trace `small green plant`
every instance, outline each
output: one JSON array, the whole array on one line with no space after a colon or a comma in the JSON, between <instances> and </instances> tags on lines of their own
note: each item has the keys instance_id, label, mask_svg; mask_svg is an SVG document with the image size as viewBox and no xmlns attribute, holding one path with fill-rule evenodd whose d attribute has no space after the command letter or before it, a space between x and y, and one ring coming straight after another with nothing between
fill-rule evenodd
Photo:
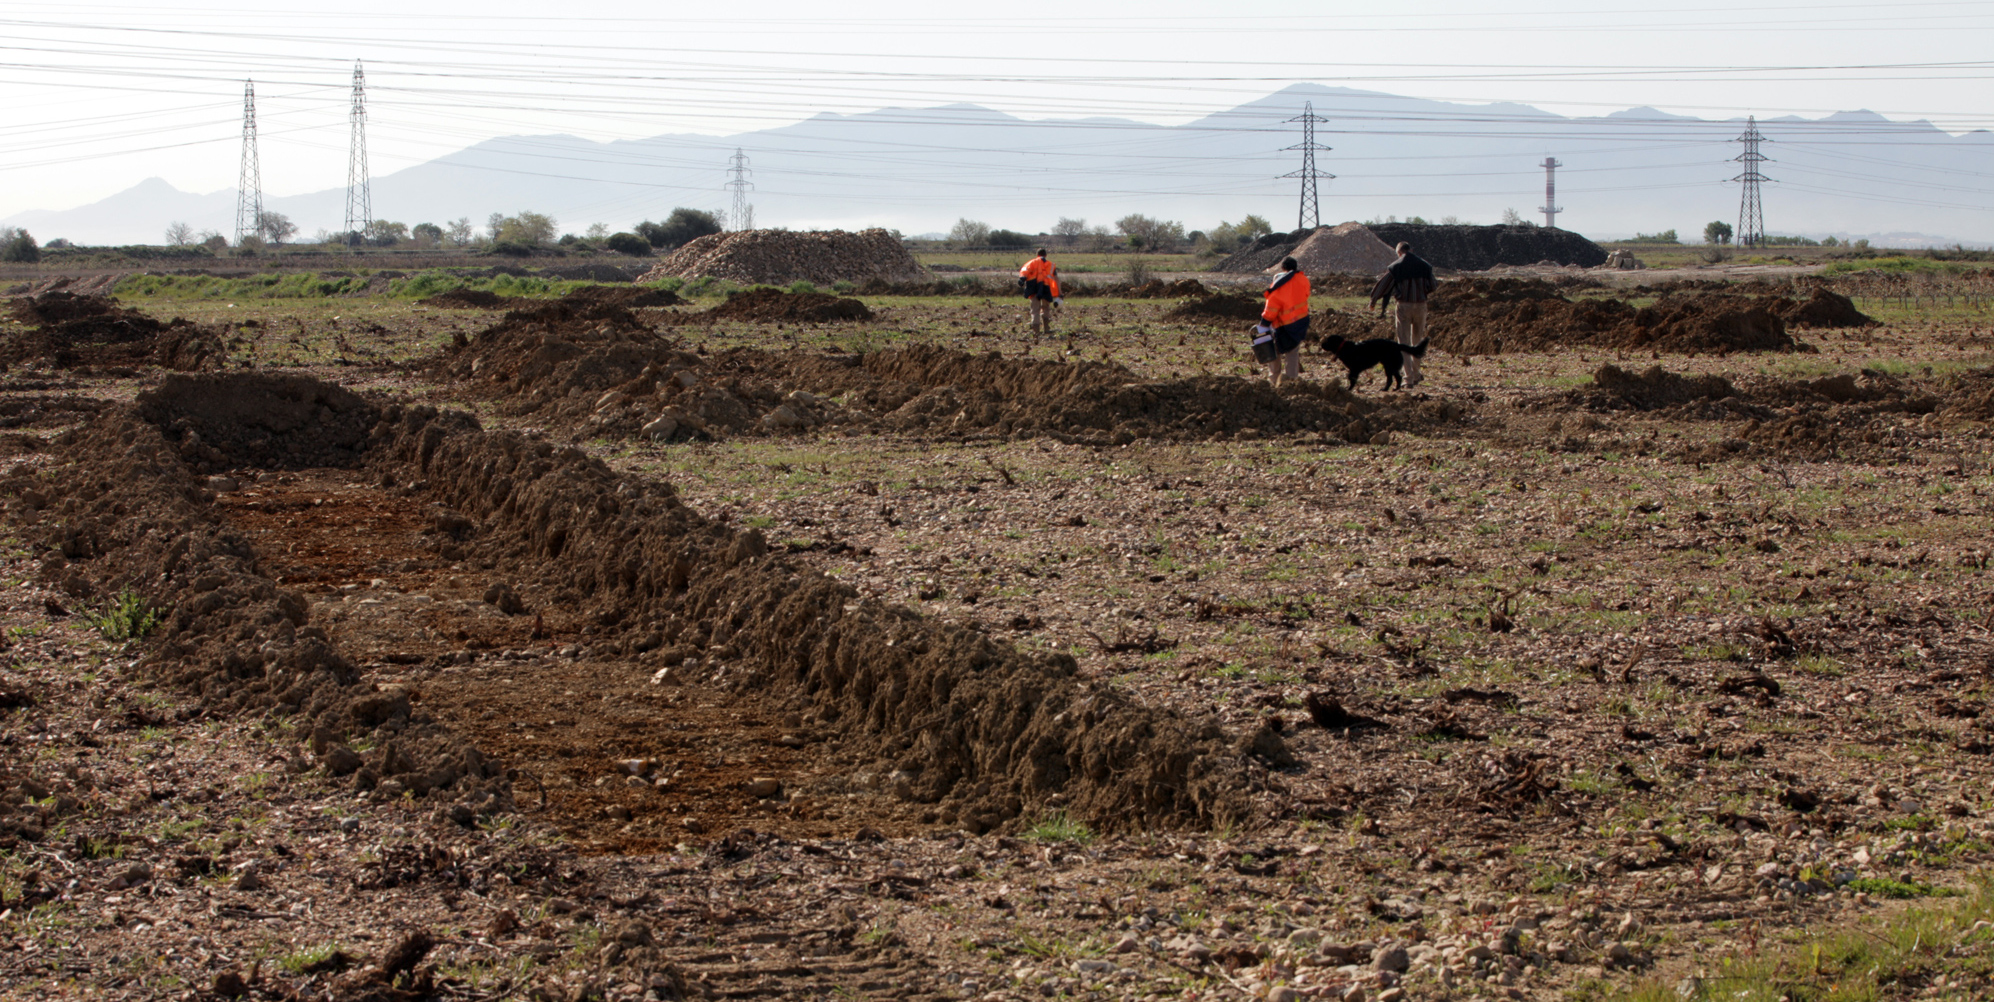
<instances>
[{"instance_id":1,"label":"small green plant","mask_svg":"<svg viewBox=\"0 0 1994 1002\"><path fill-rule=\"evenodd\" d=\"M328 943L294 952L278 958L278 966L292 975L301 975L309 970L316 971L328 962L340 950L337 945Z\"/></svg>"},{"instance_id":2,"label":"small green plant","mask_svg":"<svg viewBox=\"0 0 1994 1002\"><path fill-rule=\"evenodd\" d=\"M108 640L121 643L139 639L153 632L160 624L163 617L145 598L129 590L122 591L102 613L83 612L84 618Z\"/></svg>"},{"instance_id":3,"label":"small green plant","mask_svg":"<svg viewBox=\"0 0 1994 1002\"><path fill-rule=\"evenodd\" d=\"M1026 837L1035 841L1050 842L1070 842L1085 845L1094 839L1094 832L1084 824L1072 818L1064 811L1056 811L1027 831Z\"/></svg>"}]
</instances>

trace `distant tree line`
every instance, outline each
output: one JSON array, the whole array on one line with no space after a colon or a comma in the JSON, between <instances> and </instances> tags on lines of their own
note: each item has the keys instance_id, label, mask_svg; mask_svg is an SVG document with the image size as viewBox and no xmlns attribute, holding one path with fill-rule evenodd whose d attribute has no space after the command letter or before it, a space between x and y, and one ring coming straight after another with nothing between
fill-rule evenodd
<instances>
[{"instance_id":1,"label":"distant tree line","mask_svg":"<svg viewBox=\"0 0 1994 1002\"><path fill-rule=\"evenodd\" d=\"M1099 252L1121 249L1158 253L1178 253L1188 251L1228 253L1273 230L1266 219L1252 214L1235 223L1221 222L1210 231L1187 231L1181 222L1132 213L1116 221L1113 227L1090 225L1082 218L1061 217L1048 231L1032 234L992 227L986 222L959 217L943 241L952 248L1017 250L1045 246Z\"/></svg>"},{"instance_id":2,"label":"distant tree line","mask_svg":"<svg viewBox=\"0 0 1994 1002\"><path fill-rule=\"evenodd\" d=\"M412 226L394 220L378 219L359 230L335 233L322 230L309 240L311 244L390 248L483 250L501 254L530 255L537 248L559 246L586 250L606 250L633 256L646 256L657 250L672 250L701 236L723 231L717 213L679 206L661 222L641 221L627 231L612 233L606 223L593 223L582 235L560 233L556 218L540 212L492 213L480 229L467 217L440 224L423 221ZM259 214L256 230L242 239L239 249L252 250L293 242L299 228L283 214L267 210ZM185 222L175 221L164 230L165 244L176 247L205 246L218 251L230 247L228 238L211 230L197 231ZM28 254L33 251L8 249L6 253Z\"/></svg>"}]
</instances>

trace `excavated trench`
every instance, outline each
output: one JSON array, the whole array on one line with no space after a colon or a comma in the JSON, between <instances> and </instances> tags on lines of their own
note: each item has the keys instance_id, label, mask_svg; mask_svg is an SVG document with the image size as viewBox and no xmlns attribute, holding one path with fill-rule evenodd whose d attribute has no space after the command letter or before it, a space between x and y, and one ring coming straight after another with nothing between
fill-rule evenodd
<instances>
[{"instance_id":1,"label":"excavated trench","mask_svg":"<svg viewBox=\"0 0 1994 1002\"><path fill-rule=\"evenodd\" d=\"M503 560L453 560L440 553L435 518L420 489L390 488L351 469L310 468L279 472L244 472L242 488L216 497L223 518L249 540L272 579L307 596L310 617L375 685L401 687L419 705L517 773L513 788L520 810L550 812L583 851L641 853L746 827L790 837L847 837L866 826L891 837L926 828L921 810L849 780L853 772L803 713L712 681L723 669L684 680L652 682L658 658L597 655L598 628L572 605L554 600ZM785 795L760 799L747 791L756 778L778 779Z\"/></svg>"},{"instance_id":2,"label":"excavated trench","mask_svg":"<svg viewBox=\"0 0 1994 1002\"><path fill-rule=\"evenodd\" d=\"M546 812L580 845L597 852L639 852L749 829L798 836L901 834L938 826L981 832L1013 827L1058 807L1104 826L1223 823L1248 817L1266 769L1257 759L1286 757L1278 734L1227 735L1217 724L1143 706L1077 678L1071 658L1024 653L972 630L858 598L849 588L770 553L756 530L735 531L687 509L668 485L616 474L579 451L514 433L483 431L469 415L369 401L305 376L171 376L129 408L108 408L63 444L79 458L53 484L11 485L47 502L34 515L43 543L56 549L43 573L80 596L134 589L170 617L148 663L155 673L199 691L209 711L299 717L317 764L379 797L425 797L463 819L507 807Z\"/></svg>"}]
</instances>

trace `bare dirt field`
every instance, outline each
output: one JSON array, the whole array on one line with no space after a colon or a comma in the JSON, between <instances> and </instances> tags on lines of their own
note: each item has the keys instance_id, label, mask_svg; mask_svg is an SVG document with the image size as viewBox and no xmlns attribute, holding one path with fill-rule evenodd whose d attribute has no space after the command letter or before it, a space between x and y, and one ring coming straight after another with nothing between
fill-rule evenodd
<instances>
[{"instance_id":1,"label":"bare dirt field","mask_svg":"<svg viewBox=\"0 0 1994 1002\"><path fill-rule=\"evenodd\" d=\"M1994 708L1994 339L1980 274L1911 283L1851 276L1606 283L1550 274L1471 277L1442 285L1423 385L1389 395L1309 347L1303 384L1275 391L1253 375L1235 306L1209 295L1069 298L1046 337L1027 334L1022 301L974 296L579 293L563 298L81 298L0 300L0 563L0 995L121 999L1735 999L1980 998L1994 970ZM1357 287L1324 282L1315 333L1385 334Z\"/></svg>"}]
</instances>

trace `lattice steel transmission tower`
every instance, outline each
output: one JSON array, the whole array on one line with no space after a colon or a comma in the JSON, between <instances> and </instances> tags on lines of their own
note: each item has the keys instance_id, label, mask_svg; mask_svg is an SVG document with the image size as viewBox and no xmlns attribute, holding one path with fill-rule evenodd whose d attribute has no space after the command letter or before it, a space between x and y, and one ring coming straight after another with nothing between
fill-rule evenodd
<instances>
[{"instance_id":1,"label":"lattice steel transmission tower","mask_svg":"<svg viewBox=\"0 0 1994 1002\"><path fill-rule=\"evenodd\" d=\"M1301 182L1300 201L1298 212L1298 228L1314 228L1320 226L1320 208L1318 179L1334 179L1335 175L1318 170L1316 166L1315 152L1328 152L1332 148L1317 144L1314 139L1314 128L1317 123L1327 123L1327 119L1314 114L1311 102L1305 102L1304 114L1288 120L1284 124L1301 123L1303 127L1303 141L1298 145L1287 147L1285 151L1302 151L1303 161L1300 169L1280 176L1284 178L1299 178Z\"/></svg>"},{"instance_id":2,"label":"lattice steel transmission tower","mask_svg":"<svg viewBox=\"0 0 1994 1002\"><path fill-rule=\"evenodd\" d=\"M1744 164L1744 170L1731 180L1743 183L1739 220L1735 237L1737 244L1742 247L1754 247L1764 245L1765 236L1760 184L1769 180L1759 169L1759 165L1771 159L1760 153L1760 143L1770 141L1756 127L1755 116L1749 116L1747 130L1733 141L1743 143L1745 151L1733 160Z\"/></svg>"},{"instance_id":3,"label":"lattice steel transmission tower","mask_svg":"<svg viewBox=\"0 0 1994 1002\"><path fill-rule=\"evenodd\" d=\"M739 231L754 229L753 206L748 200L748 192L753 189L753 184L747 178L752 172L748 165L750 159L738 148L730 159L729 173L732 179L725 184L732 192L731 206L727 222L731 229Z\"/></svg>"},{"instance_id":4,"label":"lattice steel transmission tower","mask_svg":"<svg viewBox=\"0 0 1994 1002\"><path fill-rule=\"evenodd\" d=\"M258 234L263 211L260 187L260 165L258 155L253 81L245 80L245 90L241 161L238 185L238 203L236 213L235 242L240 247L245 237Z\"/></svg>"},{"instance_id":5,"label":"lattice steel transmission tower","mask_svg":"<svg viewBox=\"0 0 1994 1002\"><path fill-rule=\"evenodd\" d=\"M360 60L355 61L350 117L350 140L348 178L343 229L347 241L357 241L372 229L371 185L366 148L366 119L364 74Z\"/></svg>"},{"instance_id":6,"label":"lattice steel transmission tower","mask_svg":"<svg viewBox=\"0 0 1994 1002\"><path fill-rule=\"evenodd\" d=\"M1564 210L1556 205L1555 184L1555 169L1563 165L1552 157L1547 156L1546 160L1540 165L1546 170L1546 186L1545 205L1538 210L1543 213L1545 219L1544 228L1555 228L1555 216Z\"/></svg>"}]
</instances>

